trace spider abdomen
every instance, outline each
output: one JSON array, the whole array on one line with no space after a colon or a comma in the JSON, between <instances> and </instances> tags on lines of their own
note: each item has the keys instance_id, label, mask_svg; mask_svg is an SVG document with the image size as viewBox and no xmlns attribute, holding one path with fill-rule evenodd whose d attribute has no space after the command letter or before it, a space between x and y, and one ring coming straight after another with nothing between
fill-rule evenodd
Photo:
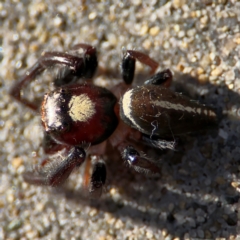
<instances>
[{"instance_id":1,"label":"spider abdomen","mask_svg":"<svg viewBox=\"0 0 240 240\"><path fill-rule=\"evenodd\" d=\"M123 120L132 127L148 135L154 135L160 137L171 137L174 135L178 135L195 132L208 129L216 125L217 119L216 113L212 110L214 109L198 103L178 93L175 93L168 89L160 86L148 85L144 85L144 86L133 88L127 91L122 98L121 103L120 115Z\"/></svg>"}]
</instances>

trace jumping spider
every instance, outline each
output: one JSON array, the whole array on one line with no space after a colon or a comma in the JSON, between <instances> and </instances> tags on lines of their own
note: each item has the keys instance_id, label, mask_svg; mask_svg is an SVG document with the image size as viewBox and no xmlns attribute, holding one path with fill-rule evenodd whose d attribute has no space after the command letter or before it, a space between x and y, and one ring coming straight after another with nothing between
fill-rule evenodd
<instances>
[{"instance_id":1,"label":"jumping spider","mask_svg":"<svg viewBox=\"0 0 240 240\"><path fill-rule=\"evenodd\" d=\"M64 149L67 153L65 158L56 165L48 174L42 170L49 160L44 161L37 172L26 172L23 176L25 181L31 184L54 186L58 186L64 183L74 169L80 166L87 159L92 161L93 166L89 189L92 196L100 196L106 179L106 168L102 157L106 150L106 141L119 150L123 159L129 163L135 170L153 173L159 173L157 161L150 158L136 148L133 143L144 143L156 148L174 148L174 137L211 128L216 125L217 119L215 112L209 107L202 105L168 89L172 79L172 74L169 69L155 73L158 67L158 63L143 53L131 50L127 50L124 54L121 67L124 82L115 86L110 90L92 84L90 80L95 74L98 64L96 49L88 44L77 44L68 53L58 52L44 52L40 58L12 88L10 94L17 100L36 112L39 107L27 99L21 96L21 92L25 85L32 81L46 69L56 66L61 67L59 77L53 81L57 89L45 94L41 107L41 119L45 132L44 149L47 154L52 154ZM136 60L150 67L153 76L141 86L131 87L134 76ZM90 146L86 152L86 143Z\"/></svg>"}]
</instances>

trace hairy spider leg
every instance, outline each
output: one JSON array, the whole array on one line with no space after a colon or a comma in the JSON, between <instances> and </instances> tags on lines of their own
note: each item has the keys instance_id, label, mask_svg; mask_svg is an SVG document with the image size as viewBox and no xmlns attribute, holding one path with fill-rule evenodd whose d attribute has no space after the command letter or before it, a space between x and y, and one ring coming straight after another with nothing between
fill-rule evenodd
<instances>
[{"instance_id":1,"label":"hairy spider leg","mask_svg":"<svg viewBox=\"0 0 240 240\"><path fill-rule=\"evenodd\" d=\"M80 167L83 162L85 161L86 155L85 151L83 148L75 146L76 147L72 147L68 154L68 155L63 161L59 163L57 167L46 173L40 171L37 175L33 172L25 172L23 175L24 180L29 183L31 184L38 185L43 185L55 187L60 186L65 182L74 169Z\"/></svg>"},{"instance_id":2,"label":"hairy spider leg","mask_svg":"<svg viewBox=\"0 0 240 240\"><path fill-rule=\"evenodd\" d=\"M89 186L89 191L91 199L92 198L99 198L102 194L104 184L105 185L107 174L105 162L101 156L98 156L94 155L96 156L91 156L92 162L92 171L91 178Z\"/></svg>"},{"instance_id":3,"label":"hairy spider leg","mask_svg":"<svg viewBox=\"0 0 240 240\"><path fill-rule=\"evenodd\" d=\"M80 48L84 48L85 52L82 57L76 56L68 53L56 52L44 52L36 63L27 71L25 75L16 82L10 90L10 95L18 101L31 109L36 111L38 108L38 106L30 101L24 98L22 98L21 93L24 86L32 81L40 74L45 70L54 66L59 65L69 67L71 76L76 76L79 78L83 77L90 78L94 75L97 67L97 60L96 49L90 45L84 44L79 44L74 46L73 50L75 51ZM55 84L58 85L63 85L69 82L68 76L65 76L65 81L61 79L61 84Z\"/></svg>"}]
</instances>

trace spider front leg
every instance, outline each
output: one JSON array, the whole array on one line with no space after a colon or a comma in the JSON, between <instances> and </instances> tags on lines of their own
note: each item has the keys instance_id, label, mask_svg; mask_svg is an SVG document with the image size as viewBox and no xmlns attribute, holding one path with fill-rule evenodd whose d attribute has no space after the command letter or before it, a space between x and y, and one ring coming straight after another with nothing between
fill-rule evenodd
<instances>
[{"instance_id":1,"label":"spider front leg","mask_svg":"<svg viewBox=\"0 0 240 240\"><path fill-rule=\"evenodd\" d=\"M105 184L106 180L107 173L105 163L103 159L103 158L98 155L88 155L86 161L84 175L83 187L89 190L89 192L90 198L95 199L99 198L102 194L102 191Z\"/></svg>"},{"instance_id":2,"label":"spider front leg","mask_svg":"<svg viewBox=\"0 0 240 240\"><path fill-rule=\"evenodd\" d=\"M101 157L97 156L92 156L92 163L93 165L91 177L89 188L90 197L95 199L100 197L102 194L103 187L106 181L107 173L105 163Z\"/></svg>"},{"instance_id":3,"label":"spider front leg","mask_svg":"<svg viewBox=\"0 0 240 240\"><path fill-rule=\"evenodd\" d=\"M160 85L165 87L169 87L172 81L173 77L171 71L169 69L165 69L165 70L158 72L143 83L146 85Z\"/></svg>"},{"instance_id":4,"label":"spider front leg","mask_svg":"<svg viewBox=\"0 0 240 240\"><path fill-rule=\"evenodd\" d=\"M51 136L51 135L47 133L44 130L44 134L42 144L43 149L45 153L45 154L50 155L52 155L63 150L64 149L68 150L69 151L71 147L67 145L63 144L59 144L61 143L55 141Z\"/></svg>"},{"instance_id":5,"label":"spider front leg","mask_svg":"<svg viewBox=\"0 0 240 240\"><path fill-rule=\"evenodd\" d=\"M134 168L135 171L149 173L155 174L160 173L160 168L149 158L143 153L138 151L132 146L128 145L129 146L126 146L122 152L122 158L127 161L130 166Z\"/></svg>"},{"instance_id":6,"label":"spider front leg","mask_svg":"<svg viewBox=\"0 0 240 240\"><path fill-rule=\"evenodd\" d=\"M93 77L96 71L98 66L97 53L95 48L90 45L81 43L80 44L74 45L70 50L68 53L69 55L76 56L82 59L84 64L83 63L84 67L76 71L72 70L71 67L65 67L60 69L54 82L54 85L57 87L63 86L63 85L76 82L79 81L79 78L90 79Z\"/></svg>"},{"instance_id":7,"label":"spider front leg","mask_svg":"<svg viewBox=\"0 0 240 240\"><path fill-rule=\"evenodd\" d=\"M62 79L56 81L54 85L63 85L69 83L73 77L82 78L82 77L87 78L91 78L96 71L97 67L97 58L96 49L90 45L84 44L79 44L74 46L72 53L54 52L44 52L37 62L29 69L23 77L19 79L17 83L14 84L10 91L10 95L23 104L36 111L39 107L27 99L23 98L21 93L24 86L32 81L45 70L56 66L60 66L65 67L64 74L60 74ZM80 48L85 52L81 55L76 51Z\"/></svg>"},{"instance_id":8,"label":"spider front leg","mask_svg":"<svg viewBox=\"0 0 240 240\"><path fill-rule=\"evenodd\" d=\"M143 64L149 66L151 69L151 74L154 74L151 78L146 81L145 80L145 84L161 85L165 87L169 87L172 81L172 74L170 70L168 69L155 73L157 70L159 66L159 64L154 60L147 55L143 53L137 51L131 50L127 50L124 54L121 67L122 69L122 77L124 81L127 85L130 85L133 81L135 70L135 66L136 60L137 60Z\"/></svg>"},{"instance_id":9,"label":"spider front leg","mask_svg":"<svg viewBox=\"0 0 240 240\"><path fill-rule=\"evenodd\" d=\"M47 172L43 172L40 168L38 173L32 172L27 172L23 174L23 177L25 181L31 184L38 185L43 185L55 187L60 186L64 183L75 168L80 167L81 164L85 161L86 155L85 151L83 148L79 147L73 147L69 152L65 159L59 163L55 166L53 165L51 169Z\"/></svg>"}]
</instances>

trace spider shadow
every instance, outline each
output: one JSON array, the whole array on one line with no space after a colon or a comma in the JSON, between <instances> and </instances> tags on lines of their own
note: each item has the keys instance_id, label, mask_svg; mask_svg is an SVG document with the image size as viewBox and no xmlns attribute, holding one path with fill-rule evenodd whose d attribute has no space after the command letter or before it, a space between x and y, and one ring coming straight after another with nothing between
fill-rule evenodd
<instances>
[{"instance_id":1,"label":"spider shadow","mask_svg":"<svg viewBox=\"0 0 240 240\"><path fill-rule=\"evenodd\" d=\"M197 237L196 233L200 231L207 233L212 232L209 238L224 237L229 238L231 235L237 235L237 211L235 207L238 203L239 199L239 194L236 189L230 184L235 180L228 176L238 175L239 160L235 156L229 157L229 149L234 150L236 145L240 142L240 138L236 135L231 135L227 140L222 139L217 132L213 132L212 135L189 136L183 141L185 151L167 152L161 152L159 149L153 152L160 158L163 174L159 177L153 177L138 173L124 166L123 162L113 149L109 151L108 156L107 168L108 168L107 184L112 189L116 189L117 193L112 195L107 191L99 200L89 200L82 196L82 191L73 191L64 186L57 191L65 195L68 200L74 204L81 204L94 207L99 210L113 214L116 218L125 219L130 219L134 222L152 227L158 230L165 230L173 236L182 238L186 232L191 237ZM209 83L200 85L198 80L188 75L183 75L177 72L176 81L173 85L174 89L185 94L198 101L215 106L219 112L234 105L238 108L240 107L240 96L236 93L230 90L225 85L217 87ZM239 118L229 119L223 115L220 120L218 131L225 128L230 125L235 126L239 126ZM208 147L211 148L210 155L203 150ZM216 228L220 222L224 228L220 229ZM195 171L195 180L190 173ZM226 96L229 100L226 105ZM190 142L184 142L186 140Z\"/></svg>"}]
</instances>

